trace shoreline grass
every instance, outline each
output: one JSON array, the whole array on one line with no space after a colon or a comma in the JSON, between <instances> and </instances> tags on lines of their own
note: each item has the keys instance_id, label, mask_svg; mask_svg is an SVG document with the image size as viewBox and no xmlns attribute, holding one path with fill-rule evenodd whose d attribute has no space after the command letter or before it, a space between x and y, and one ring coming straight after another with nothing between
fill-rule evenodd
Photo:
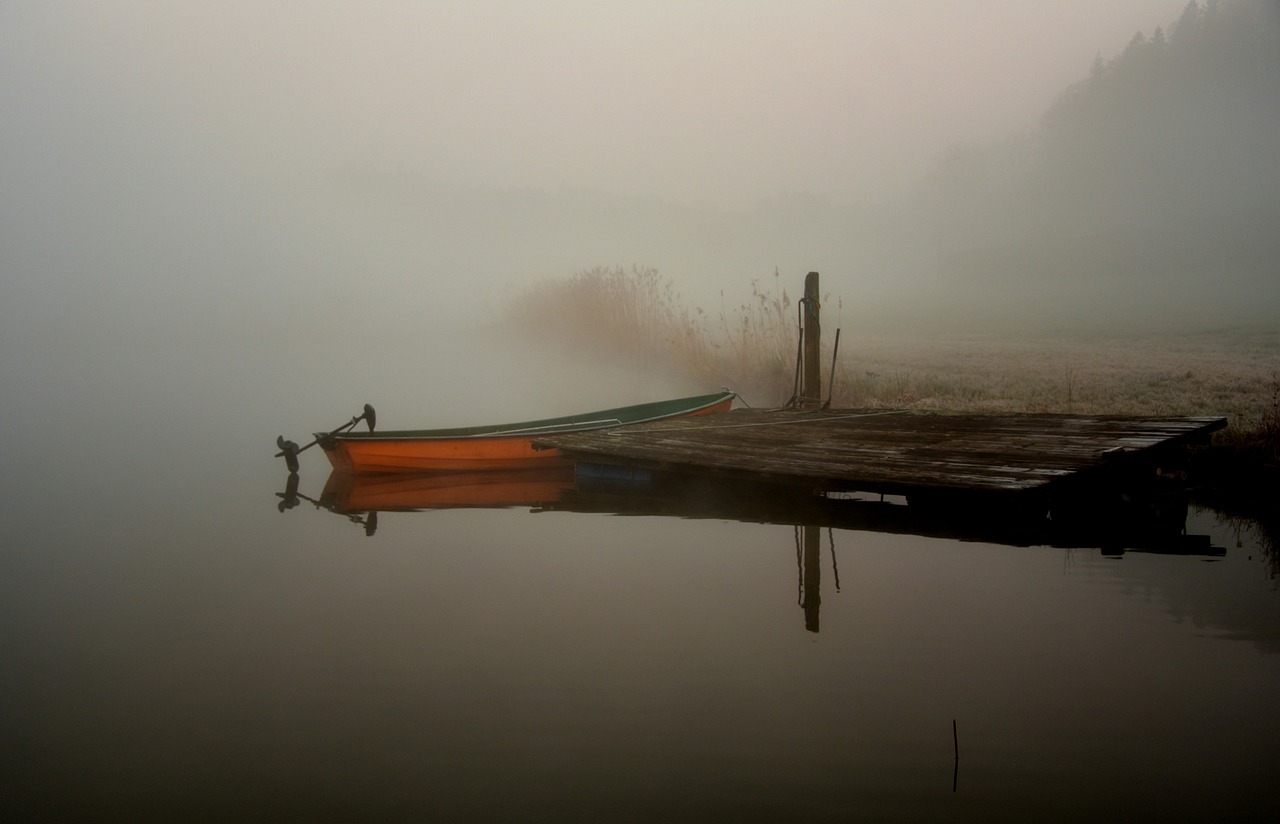
<instances>
[{"instance_id":1,"label":"shoreline grass","mask_svg":"<svg viewBox=\"0 0 1280 824\"><path fill-rule=\"evenodd\" d=\"M1215 434L1211 447L1192 456L1196 474L1215 487L1280 484L1280 327L1152 334L1024 335L932 333L926 329L887 335L842 329L834 385L830 385L831 346L842 306L824 294L823 382L835 406L992 413L1040 412L1146 416L1220 416L1228 418L1228 429ZM613 362L667 370L676 378L701 385L733 387L753 406L780 406L790 398L794 383L798 334L796 308L776 271L771 282L750 281L750 298L731 309L723 301L717 316L682 306L673 284L651 268L597 268L538 285L516 295L502 319L520 333L594 351Z\"/></svg>"}]
</instances>

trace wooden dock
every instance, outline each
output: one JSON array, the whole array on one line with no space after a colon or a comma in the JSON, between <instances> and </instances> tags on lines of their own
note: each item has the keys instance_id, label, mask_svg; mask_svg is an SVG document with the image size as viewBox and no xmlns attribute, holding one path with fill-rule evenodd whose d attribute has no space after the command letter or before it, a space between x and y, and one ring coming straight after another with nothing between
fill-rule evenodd
<instances>
[{"instance_id":1,"label":"wooden dock","mask_svg":"<svg viewBox=\"0 0 1280 824\"><path fill-rule=\"evenodd\" d=\"M1176 467L1187 444L1203 440L1227 423L1222 417L1121 417L1048 414L960 415L853 409L819 411L739 409L724 414L543 438L535 442L581 462L681 473L710 474L744 480L802 485L818 492L856 491L921 496L966 493L1027 493L1061 486L1108 482L1120 476Z\"/></svg>"}]
</instances>

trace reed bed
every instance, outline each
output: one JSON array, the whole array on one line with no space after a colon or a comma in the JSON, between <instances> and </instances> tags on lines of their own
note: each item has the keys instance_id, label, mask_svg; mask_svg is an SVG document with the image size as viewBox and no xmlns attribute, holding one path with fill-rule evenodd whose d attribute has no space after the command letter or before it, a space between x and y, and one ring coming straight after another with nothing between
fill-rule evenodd
<instances>
[{"instance_id":1,"label":"reed bed","mask_svg":"<svg viewBox=\"0 0 1280 824\"><path fill-rule=\"evenodd\" d=\"M685 308L672 283L652 268L634 267L629 269L600 267L580 272L568 278L545 281L509 297L502 318L505 326L524 335L593 352L616 364L668 371L684 382L710 386L730 386L760 406L787 400L792 386L797 335L793 304L776 273L770 289L753 280L751 299L730 310L723 305L715 318L700 308Z\"/></svg>"},{"instance_id":2,"label":"reed bed","mask_svg":"<svg viewBox=\"0 0 1280 824\"><path fill-rule=\"evenodd\" d=\"M1165 334L1055 335L1027 336L936 334L921 329L890 336L843 329L833 383L830 376L831 344L840 319L840 302L823 295L823 380L835 406L914 409L944 412L1047 412L1131 415L1208 415L1228 417L1230 427L1216 439L1221 453L1274 475L1280 454L1280 328L1223 330ZM785 404L793 392L798 343L798 311L776 271L768 281L751 280L749 298L730 309L723 297L718 315L683 307L672 283L651 268L597 268L531 288L512 299L503 319L523 333L585 347L621 363L669 370L686 384L733 387L754 407Z\"/></svg>"}]
</instances>

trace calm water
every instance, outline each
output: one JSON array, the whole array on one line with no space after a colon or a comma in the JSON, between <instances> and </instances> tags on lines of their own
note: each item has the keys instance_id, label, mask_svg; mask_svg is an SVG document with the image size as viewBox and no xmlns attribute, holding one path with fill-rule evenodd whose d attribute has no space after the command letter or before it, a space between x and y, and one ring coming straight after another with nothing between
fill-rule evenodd
<instances>
[{"instance_id":1,"label":"calm water","mask_svg":"<svg viewBox=\"0 0 1280 824\"><path fill-rule=\"evenodd\" d=\"M234 352L202 361L201 379L170 383L183 356L157 353L64 392L57 380L11 370L17 418L2 442L6 469L0 485L3 801L32 818L360 820L397 815L423 820L1083 820L1268 819L1280 814L1273 778L1280 755L1280 595L1272 565L1250 528L1193 509L1186 532L1208 537L1217 554L1183 556L991 543L844 528L815 530L808 560L804 530L787 523L509 508L380 513L375 534L344 516L306 504L279 512L286 473L270 449L277 433L297 437L357 411L366 394L337 410L333 386L297 380L284 359L247 362ZM329 472L316 450L304 454L300 493L317 498ZM430 409L426 395L378 407L387 424L406 408ZM366 369L359 380L385 388L394 376Z\"/></svg>"}]
</instances>

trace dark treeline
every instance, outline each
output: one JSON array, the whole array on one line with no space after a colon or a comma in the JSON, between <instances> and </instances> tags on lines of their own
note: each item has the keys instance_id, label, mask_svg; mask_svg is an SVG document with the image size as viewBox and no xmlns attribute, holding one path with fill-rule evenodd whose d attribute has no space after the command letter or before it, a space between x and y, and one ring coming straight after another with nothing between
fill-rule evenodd
<instances>
[{"instance_id":1,"label":"dark treeline","mask_svg":"<svg viewBox=\"0 0 1280 824\"><path fill-rule=\"evenodd\" d=\"M1280 2L1269 0L1191 3L1170 27L1135 35L1121 55L1096 59L1090 75L1058 96L1031 137L999 146L955 148L937 164L918 200L937 245L939 271L949 292L975 297L974 305L999 312L1062 316L1070 310L1086 311L1102 319L1261 319L1280 311L1280 21Z\"/></svg>"}]
</instances>

